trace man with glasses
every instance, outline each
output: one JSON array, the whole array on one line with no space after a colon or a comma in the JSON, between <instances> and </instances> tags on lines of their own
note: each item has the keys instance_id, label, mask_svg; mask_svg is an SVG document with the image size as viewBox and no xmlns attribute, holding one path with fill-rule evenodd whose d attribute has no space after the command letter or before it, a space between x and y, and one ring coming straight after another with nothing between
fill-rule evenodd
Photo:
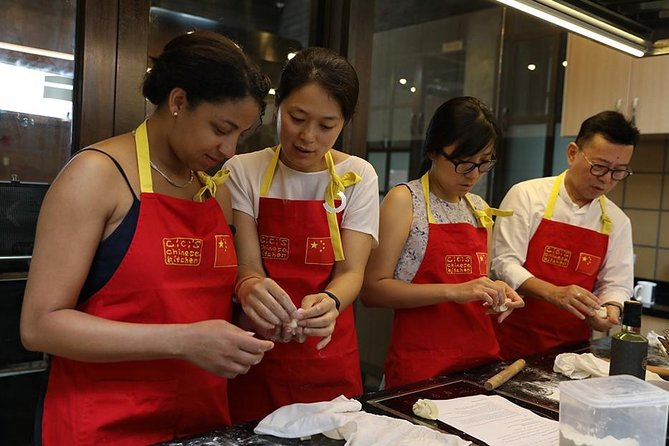
<instances>
[{"instance_id":1,"label":"man with glasses","mask_svg":"<svg viewBox=\"0 0 669 446\"><path fill-rule=\"evenodd\" d=\"M494 247L491 268L494 276L507 282L525 297L526 307L510 315L503 324L497 324L496 328L504 359L509 359L534 354L559 346L590 340L591 329L606 331L618 323L623 302L631 297L633 284L633 254L631 222L624 212L604 195L631 174L629 164L640 134L634 125L618 112L605 111L586 119L582 124L576 140L567 146L568 169L559 176L529 180L513 186L502 201L500 208L514 210L514 216L497 220L494 230Z\"/></svg>"}]
</instances>

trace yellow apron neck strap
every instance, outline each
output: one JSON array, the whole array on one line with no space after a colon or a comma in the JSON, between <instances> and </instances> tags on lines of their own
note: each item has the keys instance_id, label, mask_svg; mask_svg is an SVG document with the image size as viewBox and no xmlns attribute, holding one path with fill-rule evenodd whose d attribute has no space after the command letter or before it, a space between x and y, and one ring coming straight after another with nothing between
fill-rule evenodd
<instances>
[{"instance_id":1,"label":"yellow apron neck strap","mask_svg":"<svg viewBox=\"0 0 669 446\"><path fill-rule=\"evenodd\" d=\"M427 172L421 177L421 185L424 199L426 207L426 214L428 218L428 223L433 224L436 222L432 213L431 208L429 194L429 176Z\"/></svg>"},{"instance_id":2,"label":"yellow apron neck strap","mask_svg":"<svg viewBox=\"0 0 669 446\"><path fill-rule=\"evenodd\" d=\"M494 222L492 218L494 216L509 216L513 215L513 210L502 210L489 207L482 210L476 208L473 204L469 196L465 194L464 199L481 225L487 229L491 227ZM429 177L427 172L421 178L421 183L426 209L426 213L428 218L428 222L433 224L436 222L432 213L429 196Z\"/></svg>"},{"instance_id":3,"label":"yellow apron neck strap","mask_svg":"<svg viewBox=\"0 0 669 446\"><path fill-rule=\"evenodd\" d=\"M606 211L605 198L603 194L599 198L599 202L601 210L602 216L601 215L602 227L601 232L606 235L610 234L612 226L612 222Z\"/></svg>"},{"instance_id":4,"label":"yellow apron neck strap","mask_svg":"<svg viewBox=\"0 0 669 446\"><path fill-rule=\"evenodd\" d=\"M350 171L340 176L336 173L334 161L330 149L325 155L325 160L331 179L326 189L325 196L325 202L332 209L334 209L334 199L347 188L357 183L361 180L360 176L354 172ZM329 230L335 258L336 262L345 260L336 212L326 211ZM261 184L260 193L260 197L266 197L269 191L279 160L281 145L277 145L275 149L274 154L266 170Z\"/></svg>"},{"instance_id":5,"label":"yellow apron neck strap","mask_svg":"<svg viewBox=\"0 0 669 446\"><path fill-rule=\"evenodd\" d=\"M567 171L565 169L556 179L553 185L546 208L543 217L550 220L552 217L555 207L559 193L560 187L563 181Z\"/></svg>"},{"instance_id":6,"label":"yellow apron neck strap","mask_svg":"<svg viewBox=\"0 0 669 446\"><path fill-rule=\"evenodd\" d=\"M544 214L544 218L551 220L553 214L559 193L560 188L563 182L567 172L567 169L555 179ZM610 233L612 226L612 222L606 211L605 198L602 194L598 199L601 210L601 220L602 224L601 228L601 232L607 235Z\"/></svg>"},{"instance_id":7,"label":"yellow apron neck strap","mask_svg":"<svg viewBox=\"0 0 669 446\"><path fill-rule=\"evenodd\" d=\"M266 197L269 191L272 181L274 173L278 164L279 157L280 153L281 146L279 143L274 149L274 154L265 172L263 179L261 183L260 193L260 197Z\"/></svg>"},{"instance_id":8,"label":"yellow apron neck strap","mask_svg":"<svg viewBox=\"0 0 669 446\"><path fill-rule=\"evenodd\" d=\"M361 177L356 173L352 171L347 172L340 176L336 173L334 161L330 149L325 155L325 160L331 179L326 189L325 197L325 201L329 209L335 209L334 203L335 197L340 196L343 202L341 208L344 209L345 197L343 194L346 188L351 186L361 181ZM336 212L326 210L327 220L335 258L336 262L345 260L341 238Z\"/></svg>"},{"instance_id":9,"label":"yellow apron neck strap","mask_svg":"<svg viewBox=\"0 0 669 446\"><path fill-rule=\"evenodd\" d=\"M225 183L229 177L230 173L229 169L223 167L212 176L203 171L196 171L197 175L200 181L203 186L199 190L193 197L193 200L201 202L206 200L205 193L212 197L216 197L217 187Z\"/></svg>"},{"instance_id":10,"label":"yellow apron neck strap","mask_svg":"<svg viewBox=\"0 0 669 446\"><path fill-rule=\"evenodd\" d=\"M135 131L134 134L138 164L138 168L141 192L153 193L152 180L150 164L150 156L147 129L147 122L145 119L138 127Z\"/></svg>"}]
</instances>

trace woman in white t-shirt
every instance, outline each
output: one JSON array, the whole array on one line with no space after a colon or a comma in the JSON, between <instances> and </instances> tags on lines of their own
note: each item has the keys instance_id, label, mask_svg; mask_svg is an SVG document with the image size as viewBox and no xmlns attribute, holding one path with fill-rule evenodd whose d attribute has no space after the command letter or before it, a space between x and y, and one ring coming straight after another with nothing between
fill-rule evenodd
<instances>
[{"instance_id":1,"label":"woman in white t-shirt","mask_svg":"<svg viewBox=\"0 0 669 446\"><path fill-rule=\"evenodd\" d=\"M234 157L225 165L230 171L229 187L232 192L239 270L235 295L243 310L242 323L265 338L278 341L276 348L246 375L232 382L229 393L233 422L243 422L260 418L279 407L290 403L329 400L341 394L351 397L362 393L356 334L351 305L359 293L367 260L378 235L378 178L372 166L363 159L332 149L345 124L351 119L358 97L358 80L354 69L342 56L323 48L307 48L289 61L283 71L276 93L278 146Z\"/></svg>"}]
</instances>

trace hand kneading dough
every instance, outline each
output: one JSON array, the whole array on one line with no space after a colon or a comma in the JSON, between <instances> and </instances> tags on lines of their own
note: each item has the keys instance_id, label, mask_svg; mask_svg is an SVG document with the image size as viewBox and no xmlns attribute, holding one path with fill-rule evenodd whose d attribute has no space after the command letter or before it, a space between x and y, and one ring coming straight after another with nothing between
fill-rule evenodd
<instances>
[{"instance_id":1,"label":"hand kneading dough","mask_svg":"<svg viewBox=\"0 0 669 446\"><path fill-rule=\"evenodd\" d=\"M436 420L438 417L438 409L434 402L430 400L426 399L419 399L413 404L412 409L414 414L419 417L432 420Z\"/></svg>"}]
</instances>

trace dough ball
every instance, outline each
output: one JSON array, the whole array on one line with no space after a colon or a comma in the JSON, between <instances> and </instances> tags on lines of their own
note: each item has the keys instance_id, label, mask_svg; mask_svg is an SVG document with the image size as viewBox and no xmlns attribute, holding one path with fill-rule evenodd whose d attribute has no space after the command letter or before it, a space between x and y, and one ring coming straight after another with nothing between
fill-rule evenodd
<instances>
[{"instance_id":1,"label":"dough ball","mask_svg":"<svg viewBox=\"0 0 669 446\"><path fill-rule=\"evenodd\" d=\"M492 307L492 311L496 313L501 313L506 311L510 308L508 308L508 304L512 302L508 297L502 305Z\"/></svg>"},{"instance_id":2,"label":"dough ball","mask_svg":"<svg viewBox=\"0 0 669 446\"><path fill-rule=\"evenodd\" d=\"M298 328L297 320L293 318L291 318L291 319L288 323L284 323L283 326L284 328L289 329L291 334L294 335L296 332L297 326Z\"/></svg>"},{"instance_id":3,"label":"dough ball","mask_svg":"<svg viewBox=\"0 0 669 446\"><path fill-rule=\"evenodd\" d=\"M601 306L596 312L597 316L604 319L608 318L608 312L606 307L605 306Z\"/></svg>"},{"instance_id":4,"label":"dough ball","mask_svg":"<svg viewBox=\"0 0 669 446\"><path fill-rule=\"evenodd\" d=\"M413 404L412 409L414 414L419 417L432 420L436 420L438 417L438 409L436 405L432 400L424 399L419 399Z\"/></svg>"}]
</instances>

